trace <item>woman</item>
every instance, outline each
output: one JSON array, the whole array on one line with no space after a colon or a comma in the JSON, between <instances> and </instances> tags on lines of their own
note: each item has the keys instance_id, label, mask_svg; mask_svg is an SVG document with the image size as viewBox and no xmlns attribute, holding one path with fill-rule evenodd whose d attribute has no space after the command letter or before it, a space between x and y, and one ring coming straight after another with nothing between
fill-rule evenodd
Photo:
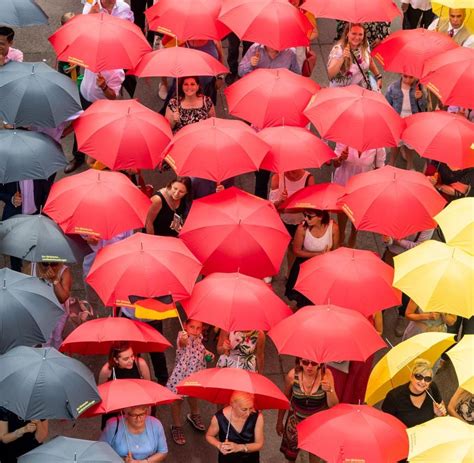
<instances>
[{"instance_id":1,"label":"woman","mask_svg":"<svg viewBox=\"0 0 474 463\"><path fill-rule=\"evenodd\" d=\"M451 399L448 405L448 413L452 416L462 420L466 422L471 425L474 425L474 394L460 387L458 387Z\"/></svg>"},{"instance_id":2,"label":"woman","mask_svg":"<svg viewBox=\"0 0 474 463\"><path fill-rule=\"evenodd\" d=\"M100 437L100 441L106 442L123 458L126 463L135 463L141 461L147 463L158 463L164 461L167 455L168 449L165 435L163 427L160 421L156 418L148 415L148 407L143 405L124 409L124 414L120 417L111 418L107 424Z\"/></svg>"},{"instance_id":3,"label":"woman","mask_svg":"<svg viewBox=\"0 0 474 463\"><path fill-rule=\"evenodd\" d=\"M382 404L382 410L394 416L404 423L409 428L426 422L437 416L446 416L446 409L436 384L432 382L433 378L433 372L431 363L424 359L418 357L414 362L409 382L395 388L388 393Z\"/></svg>"},{"instance_id":4,"label":"woman","mask_svg":"<svg viewBox=\"0 0 474 463\"><path fill-rule=\"evenodd\" d=\"M0 406L0 461L3 463L17 463L17 458L42 444L46 440L48 433L48 420L36 420L26 421L4 408Z\"/></svg>"},{"instance_id":5,"label":"woman","mask_svg":"<svg viewBox=\"0 0 474 463\"><path fill-rule=\"evenodd\" d=\"M312 303L309 300L293 289L297 279L301 263L310 258L330 251L339 247L339 232L338 225L331 219L327 211L307 209L303 212L304 220L297 228L293 241L292 250L296 258L290 272L286 286L285 295L291 300L296 300L298 308Z\"/></svg>"},{"instance_id":6,"label":"woman","mask_svg":"<svg viewBox=\"0 0 474 463\"><path fill-rule=\"evenodd\" d=\"M175 133L187 125L198 122L205 119L216 116L214 105L209 97L203 95L200 85L198 77L184 77L178 81L178 98L172 98L169 103L166 110L165 116L168 120L174 133Z\"/></svg>"},{"instance_id":7,"label":"woman","mask_svg":"<svg viewBox=\"0 0 474 463\"><path fill-rule=\"evenodd\" d=\"M263 373L264 369L264 361L265 335L263 331L252 330L250 331L232 331L229 333L221 329L218 340L217 351L220 356L216 366L222 368L230 367L233 368L240 368L246 370Z\"/></svg>"},{"instance_id":8,"label":"woman","mask_svg":"<svg viewBox=\"0 0 474 463\"><path fill-rule=\"evenodd\" d=\"M160 189L151 199L152 203L148 212L145 224L147 233L163 236L172 236L177 237L184 221L184 216L187 209L187 204L186 199L191 197L191 181L189 177L179 177L170 181L165 187Z\"/></svg>"},{"instance_id":9,"label":"woman","mask_svg":"<svg viewBox=\"0 0 474 463\"><path fill-rule=\"evenodd\" d=\"M264 443L264 420L262 414L254 410L254 399L253 395L245 392L234 391L230 399L230 405L220 410L212 417L210 425L206 434L206 439L208 443L219 450L218 463L256 463L260 462L259 453Z\"/></svg>"},{"instance_id":10,"label":"woman","mask_svg":"<svg viewBox=\"0 0 474 463\"><path fill-rule=\"evenodd\" d=\"M347 25L341 39L335 44L330 53L328 63L328 77L330 81L329 87L342 87L350 85L359 85L370 89L372 86L369 80L368 71L370 70L377 82L378 89L382 89L382 76L371 56L366 34L366 30L362 24L355 23Z\"/></svg>"},{"instance_id":11,"label":"woman","mask_svg":"<svg viewBox=\"0 0 474 463\"><path fill-rule=\"evenodd\" d=\"M287 375L285 381L285 393L290 401L290 409L284 424L284 416L286 412L283 410L278 411L278 417L276 427L277 434L282 437L282 441L280 451L284 454L287 461L296 461L299 452L298 445L297 426L301 421L317 412L325 410L339 403L335 390L333 377L331 371L325 368L325 365L306 359L296 359L296 366ZM311 454L309 458L310 463L314 463L318 461L317 457Z\"/></svg>"}]
</instances>

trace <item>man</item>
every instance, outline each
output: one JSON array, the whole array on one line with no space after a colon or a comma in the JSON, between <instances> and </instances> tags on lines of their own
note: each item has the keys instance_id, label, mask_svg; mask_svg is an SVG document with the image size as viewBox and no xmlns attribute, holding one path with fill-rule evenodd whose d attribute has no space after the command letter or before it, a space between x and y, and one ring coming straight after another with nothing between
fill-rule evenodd
<instances>
[{"instance_id":1,"label":"man","mask_svg":"<svg viewBox=\"0 0 474 463\"><path fill-rule=\"evenodd\" d=\"M436 16L435 15L432 10L431 4L431 0L401 0L401 8L404 15L403 18L403 29L415 29L419 26L426 29L431 23Z\"/></svg>"},{"instance_id":2,"label":"man","mask_svg":"<svg viewBox=\"0 0 474 463\"><path fill-rule=\"evenodd\" d=\"M14 61L23 62L23 53L19 50L12 47L13 42L14 38L14 31L12 28L5 26L0 26L0 65L4 65L10 61Z\"/></svg>"},{"instance_id":3,"label":"man","mask_svg":"<svg viewBox=\"0 0 474 463\"><path fill-rule=\"evenodd\" d=\"M86 0L83 10L83 14L95 13L99 13L101 12L109 14L116 17L134 22L134 15L129 5L123 0Z\"/></svg>"},{"instance_id":4,"label":"man","mask_svg":"<svg viewBox=\"0 0 474 463\"><path fill-rule=\"evenodd\" d=\"M449 8L449 18L439 18L434 20L431 24L428 29L437 31L449 35L459 45L465 47L474 48L474 37L464 25L463 26L466 16L466 9L453 9Z\"/></svg>"},{"instance_id":5,"label":"man","mask_svg":"<svg viewBox=\"0 0 474 463\"><path fill-rule=\"evenodd\" d=\"M253 42L245 41L241 41L239 37L232 31L226 38L228 43L228 50L227 61L230 73L226 75L225 80L226 84L230 85L238 79L238 65L240 45L242 42L242 56L244 56Z\"/></svg>"}]
</instances>

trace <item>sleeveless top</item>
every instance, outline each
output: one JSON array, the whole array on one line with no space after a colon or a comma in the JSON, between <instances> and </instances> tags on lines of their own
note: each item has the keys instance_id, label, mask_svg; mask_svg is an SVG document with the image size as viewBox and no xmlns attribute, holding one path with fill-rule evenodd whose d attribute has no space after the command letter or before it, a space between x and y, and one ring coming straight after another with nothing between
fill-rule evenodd
<instances>
[{"instance_id":1,"label":"sleeveless top","mask_svg":"<svg viewBox=\"0 0 474 463\"><path fill-rule=\"evenodd\" d=\"M114 368L115 372L115 378L118 379L142 379L142 376L138 366L137 360L134 360L133 365L131 369L119 368ZM113 373L112 371L107 381L109 381L113 380Z\"/></svg>"},{"instance_id":2,"label":"sleeveless top","mask_svg":"<svg viewBox=\"0 0 474 463\"><path fill-rule=\"evenodd\" d=\"M463 44L471 35L468 29L463 25L452 38L458 45L462 46ZM447 34L449 35L448 31L449 29L450 23L449 19L445 18L441 18L438 23L436 30L441 33Z\"/></svg>"},{"instance_id":3,"label":"sleeveless top","mask_svg":"<svg viewBox=\"0 0 474 463\"><path fill-rule=\"evenodd\" d=\"M177 98L172 98L167 106L174 112L179 110L180 118L173 129L174 134L175 133L187 125L195 123L209 118L209 112L212 107L212 100L208 96L202 95L202 105L197 108L183 108L180 101L178 102Z\"/></svg>"},{"instance_id":4,"label":"sleeveless top","mask_svg":"<svg viewBox=\"0 0 474 463\"><path fill-rule=\"evenodd\" d=\"M328 409L326 393L321 387L321 384L317 390L309 395L305 394L301 387L299 380L299 374L295 373L290 404L291 410L297 418L298 420L302 420L312 415L317 412Z\"/></svg>"},{"instance_id":5,"label":"sleeveless top","mask_svg":"<svg viewBox=\"0 0 474 463\"><path fill-rule=\"evenodd\" d=\"M231 423L229 427L229 421L225 416L222 409L215 414L219 428L219 441L224 442L226 439L227 431L229 428L228 441L240 444L249 444L255 442L255 427L259 413L255 412L251 413L245 422L241 431L237 432ZM218 463L259 463L259 452L252 452L250 453L240 452L224 455L219 452Z\"/></svg>"},{"instance_id":6,"label":"sleeveless top","mask_svg":"<svg viewBox=\"0 0 474 463\"><path fill-rule=\"evenodd\" d=\"M170 207L163 194L157 190L156 195L160 197L162 202L162 206L153 223L154 233L155 235L164 236L168 236L177 237L179 233L169 227L173 221L174 215L175 213L183 217L185 209L185 203L182 199L180 206L174 210Z\"/></svg>"},{"instance_id":7,"label":"sleeveless top","mask_svg":"<svg viewBox=\"0 0 474 463\"><path fill-rule=\"evenodd\" d=\"M314 237L311 233L310 229L308 227L306 230L303 244L303 248L307 251L312 252L317 252L324 251L328 245L331 250L333 244L332 237L333 220L330 221L326 230L322 237L318 238Z\"/></svg>"}]
</instances>

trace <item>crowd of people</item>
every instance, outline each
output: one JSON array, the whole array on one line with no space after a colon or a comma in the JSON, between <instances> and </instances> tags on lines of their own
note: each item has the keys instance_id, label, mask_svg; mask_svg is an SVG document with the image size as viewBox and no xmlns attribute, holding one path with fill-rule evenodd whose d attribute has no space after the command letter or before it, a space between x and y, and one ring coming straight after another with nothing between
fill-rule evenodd
<instances>
[{"instance_id":1,"label":"crowd of people","mask_svg":"<svg viewBox=\"0 0 474 463\"><path fill-rule=\"evenodd\" d=\"M120 412L103 415L100 440L108 443L126 463L174 461L173 446L186 446L185 421L203 435L210 446L215 447L219 463L258 463L265 444L264 416L255 406L255 395L235 390L227 404L220 404L212 417L202 416L200 401L193 396L170 404L172 426L168 434L150 404L129 407ZM175 345L176 353L173 367L168 364L162 351L143 356L135 352L130 342L118 339L111 348L108 358L98 373L97 385L118 379L140 379L156 381L176 394L178 382L212 365L221 368L236 368L264 374L267 336L263 330L226 331L194 319L183 320ZM161 101L162 112L174 135L186 127L216 116L217 96L221 90L258 69L286 69L300 75L310 46L277 50L264 44L243 41L232 31L224 40L224 51L220 40L185 40L178 45L206 52L229 67L230 72L224 76L187 76L177 79L162 78L153 96ZM295 311L313 302L294 288L302 265L311 258L328 253L342 246L353 248L359 243L357 229L345 213L311 208L287 211L278 208L293 194L318 182L314 170L296 169L281 173L260 170L255 172L255 189L251 192L273 204L291 238L280 274L285 282L284 294L280 295ZM419 113L437 110L454 112L473 122L472 108L445 105L413 76L404 74L392 79L383 73L370 51L391 33L390 23L351 23L333 21L337 35L326 64L328 87L360 86L384 94L388 103L403 118ZM297 425L307 418L342 403L364 404L367 384L376 356L372 355L364 362L324 363L297 357L294 366L286 375L283 392L289 401L289 411L279 410L276 420L276 434L281 437L281 461L296 461L299 453ZM399 146L360 150L340 143L332 144L335 156L326 166L334 183L343 187L355 176L390 165L421 171L448 201L473 196L474 168L455 169L447 164L423 159L408 143L400 142ZM397 418L409 428L448 414L474 425L474 394L459 387L446 405L436 383L436 373L446 361L444 357L434 364L423 358L417 358L412 364L409 382L390 390L380 406L383 411ZM104 164L79 150L71 123L97 101L133 98L138 80L121 68L95 72L72 63L59 61L58 70L78 83L82 110L59 127L46 132L58 141L68 136L74 137L71 160L64 169L66 176L80 169L109 170ZM195 200L220 192L234 185L235 178L216 183L199 177L174 176L165 186L154 185L143 231L150 235L178 237ZM403 294L401 306L388 309L396 312L396 324L388 335L400 342L425 332L450 332L460 337L472 333L472 321L449 313L423 311L408 295ZM63 262L28 263L16 257L8 257L11 270L28 272L52 288L64 312L44 346L60 349L69 315L68 305L73 292L73 271ZM402 0L403 29L427 28L448 35L460 46L474 48L474 36L465 25L466 19L474 10L450 9L448 17L439 18L432 12L430 0ZM0 406L0 462L11 463L48 439L48 420L25 420ZM56 176L40 180L25 180L0 185L0 200L4 204L2 222L19 214L40 214ZM167 37L149 30L143 12L154 4L152 0L85 0L81 14L108 14L137 24L154 47L166 47ZM432 238L437 231L429 229L401 238L383 236L383 261L393 267L395 257ZM106 240L92 235L83 237L93 252L85 257L81 271L88 294L92 291L85 280L100 249L131 236L135 231L129 230ZM15 32L10 26L0 26L0 74L10 61L23 61L24 53L14 47ZM379 335L392 329L383 326L384 314L380 311L367 318ZM308 38L314 42L319 33L316 17L302 10L312 25ZM122 307L119 316L139 321L132 308ZM142 320L163 334L163 320ZM137 169L123 171L135 184L141 174ZM66 12L60 21L63 26L80 13ZM297 8L301 8L302 0L289 0ZM41 130L34 127L15 127L15 130ZM171 169L166 160L161 167L163 171ZM310 455L310 462L321 461L316 455ZM13 126L4 122L5 131Z\"/></svg>"}]
</instances>

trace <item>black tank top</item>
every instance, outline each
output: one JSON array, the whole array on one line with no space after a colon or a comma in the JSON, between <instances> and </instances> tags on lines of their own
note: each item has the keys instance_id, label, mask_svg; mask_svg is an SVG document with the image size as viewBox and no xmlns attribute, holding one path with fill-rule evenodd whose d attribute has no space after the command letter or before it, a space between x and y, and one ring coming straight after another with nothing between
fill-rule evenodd
<instances>
[{"instance_id":1,"label":"black tank top","mask_svg":"<svg viewBox=\"0 0 474 463\"><path fill-rule=\"evenodd\" d=\"M131 369L115 368L115 378L118 379L141 379L142 377L137 362L137 360L135 360ZM111 371L111 374L108 379L108 381L109 381L113 380L113 374Z\"/></svg>"},{"instance_id":2,"label":"black tank top","mask_svg":"<svg viewBox=\"0 0 474 463\"><path fill-rule=\"evenodd\" d=\"M154 235L165 236L170 236L177 237L178 233L170 228L175 213L183 217L185 209L185 202L182 200L180 205L175 211L170 207L165 198L163 194L159 190L155 193L160 197L162 202L162 206L153 223L154 231Z\"/></svg>"}]
</instances>

